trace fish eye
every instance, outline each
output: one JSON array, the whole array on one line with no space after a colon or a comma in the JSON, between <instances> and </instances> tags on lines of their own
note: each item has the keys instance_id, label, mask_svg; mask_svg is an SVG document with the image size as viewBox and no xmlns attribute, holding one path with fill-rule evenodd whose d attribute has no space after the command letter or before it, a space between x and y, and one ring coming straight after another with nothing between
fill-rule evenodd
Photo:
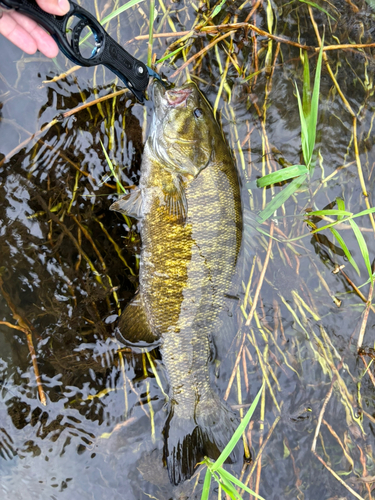
<instances>
[{"instance_id":1,"label":"fish eye","mask_svg":"<svg viewBox=\"0 0 375 500\"><path fill-rule=\"evenodd\" d=\"M196 108L194 111L194 115L196 118L200 118L203 114L203 110L200 108Z\"/></svg>"}]
</instances>

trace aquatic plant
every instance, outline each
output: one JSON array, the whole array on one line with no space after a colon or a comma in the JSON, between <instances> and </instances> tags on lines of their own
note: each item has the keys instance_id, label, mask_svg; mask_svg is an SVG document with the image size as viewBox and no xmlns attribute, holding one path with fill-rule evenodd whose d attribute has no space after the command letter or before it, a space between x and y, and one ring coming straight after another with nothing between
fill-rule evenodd
<instances>
[{"instance_id":1,"label":"aquatic plant","mask_svg":"<svg viewBox=\"0 0 375 500\"><path fill-rule=\"evenodd\" d=\"M314 150L316 140L321 73L324 38L323 36L316 68L315 78L312 95L310 88L310 72L307 51L304 52L303 95L301 99L297 84L295 83L301 127L301 146L305 164L288 166L282 169L257 179L257 187L265 187L293 179L285 188L276 195L258 215L259 220L263 222L270 217L306 182L310 182L315 169ZM375 212L375 208L369 208L355 215L345 210L345 201L337 197L338 210L330 209L309 211L306 215L306 221L312 228L311 234L319 233L328 228L342 249L347 259L360 276L360 271L343 238L334 226L348 222L352 228L368 272L371 283L373 282L373 273L371 268L369 251L364 238L357 224L353 219L362 216L371 214ZM337 220L319 228L311 221L310 217L330 217L337 216ZM295 241L308 235L290 239L287 241Z\"/></svg>"},{"instance_id":2,"label":"aquatic plant","mask_svg":"<svg viewBox=\"0 0 375 500\"><path fill-rule=\"evenodd\" d=\"M320 27L325 25L319 112L315 150L305 182L261 226L262 232L252 232L245 216L246 254L237 303L242 317L232 316L236 338L228 348L218 384L231 404L237 403L241 414L255 381L266 380L259 404L260 419L251 421L244 438L245 450L256 450L255 460L241 471L239 462L233 465L232 474L259 495L271 485L275 496L291 498L321 498L323 486L332 496L371 499L374 475L374 350L371 332L374 311L372 280L359 279L355 264L364 276L372 262L374 160L374 33L370 0L335 2L290 2L255 0L240 2L157 2L152 30L150 2L138 3L107 26L112 36L145 63L151 55L157 70L178 86L188 78L195 80L213 105L243 178L243 205L254 214L265 210L273 198L301 175L257 189L254 178L285 170L281 166L307 164L303 154L298 161L301 128L295 87L309 58L312 67L322 46ZM56 65L36 56L19 58L16 71L13 57L3 63L1 74L0 211L4 229L0 239L2 261L0 288L2 304L1 333L4 416L0 440L0 454L28 454L30 488L43 488L44 496L55 494L57 482L64 488L97 488L96 462L106 482L114 473L119 482L102 485L107 496L121 494L134 477L136 492L127 489L128 498L171 498L176 492L157 481L166 474L159 462L158 478L143 476L141 447L123 445L120 452L113 444L127 438L128 425L140 443L155 443L160 432L160 405L165 381L155 352L136 355L114 350L111 340L116 317L136 291L139 245L134 221L109 213L108 208L121 192L137 183L137 172L150 116L130 98L126 89L117 89L112 73L73 67L60 55ZM83 5L103 20L119 3L83 0ZM38 457L56 472L53 489L39 479ZM362 258L351 223L355 221L369 252ZM202 470L186 487L192 496L201 494ZM110 461L102 460L103 442L113 445ZM65 485L67 461L78 471ZM81 475L82 458L91 462L87 474ZM135 468L126 475L123 470L124 457ZM113 173L107 164L100 140L113 164ZM48 403L48 425L42 406ZM82 453L94 447L96 457Z\"/></svg>"},{"instance_id":3,"label":"aquatic plant","mask_svg":"<svg viewBox=\"0 0 375 500\"><path fill-rule=\"evenodd\" d=\"M307 52L304 52L303 95L302 102L297 84L295 84L301 127L301 142L303 157L305 164L288 166L282 169L264 176L257 180L257 187L266 187L276 183L284 182L293 178L294 180L275 196L258 215L261 221L265 221L281 207L303 184L307 179L313 175L314 169L314 163L313 158L316 136L316 132L318 115L320 80L323 50L323 43L321 44L316 70L313 91L311 96L310 83L310 75L308 57Z\"/></svg>"},{"instance_id":4,"label":"aquatic plant","mask_svg":"<svg viewBox=\"0 0 375 500\"><path fill-rule=\"evenodd\" d=\"M242 420L229 442L216 461L213 461L207 457L205 459L202 463L206 465L207 468L205 476L201 498L201 500L208 500L212 478L216 481L221 489L233 500L237 500L242 498L235 486L236 486L261 500L265 500L262 497L249 488L234 476L227 471L223 466L224 462L230 455L236 446L241 437L245 431L256 408L263 390L264 390L264 382L255 398L245 416Z\"/></svg>"}]
</instances>

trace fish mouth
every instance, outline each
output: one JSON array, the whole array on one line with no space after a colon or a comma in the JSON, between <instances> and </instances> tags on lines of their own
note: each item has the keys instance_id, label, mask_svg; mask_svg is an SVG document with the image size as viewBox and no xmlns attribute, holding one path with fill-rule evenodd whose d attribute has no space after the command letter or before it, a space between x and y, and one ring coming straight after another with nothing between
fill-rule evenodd
<instances>
[{"instance_id":1,"label":"fish mouth","mask_svg":"<svg viewBox=\"0 0 375 500\"><path fill-rule=\"evenodd\" d=\"M176 90L170 90L166 91L165 96L170 106L178 106L182 104L186 104L186 102L188 98L191 94L193 89L189 88L185 88L181 88Z\"/></svg>"},{"instance_id":2,"label":"fish mouth","mask_svg":"<svg viewBox=\"0 0 375 500\"><path fill-rule=\"evenodd\" d=\"M167 90L165 88L158 80L154 80L152 87L152 99L154 103L154 110L158 118L161 119L165 114L168 109L173 108L182 107L187 105L187 100L193 92L193 88L190 86L184 86L180 88Z\"/></svg>"}]
</instances>

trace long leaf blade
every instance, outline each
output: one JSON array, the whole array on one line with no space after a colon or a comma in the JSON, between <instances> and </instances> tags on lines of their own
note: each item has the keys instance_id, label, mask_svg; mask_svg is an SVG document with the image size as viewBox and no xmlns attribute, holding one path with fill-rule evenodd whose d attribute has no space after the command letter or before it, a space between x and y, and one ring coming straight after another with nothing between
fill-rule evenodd
<instances>
[{"instance_id":1,"label":"long leaf blade","mask_svg":"<svg viewBox=\"0 0 375 500\"><path fill-rule=\"evenodd\" d=\"M105 17L100 21L100 24L103 25L107 23L111 20L130 8L141 2L145 1L143 0L130 0L130 1L120 7ZM78 41L80 45L84 43L92 34L91 32Z\"/></svg>"},{"instance_id":2,"label":"long leaf blade","mask_svg":"<svg viewBox=\"0 0 375 500\"><path fill-rule=\"evenodd\" d=\"M221 478L220 485L224 492L228 494L232 500L242 500L240 495L239 495L237 491L231 483L230 481L229 481L224 477L220 474Z\"/></svg>"},{"instance_id":3,"label":"long leaf blade","mask_svg":"<svg viewBox=\"0 0 375 500\"><path fill-rule=\"evenodd\" d=\"M113 165L102 142L100 139L100 142L106 159L112 174L121 190L126 194L127 194L127 192L118 178L113 166Z\"/></svg>"},{"instance_id":4,"label":"long leaf blade","mask_svg":"<svg viewBox=\"0 0 375 500\"><path fill-rule=\"evenodd\" d=\"M358 214L353 215L353 218L356 218L361 216L371 214L369 213L374 213L375 211L375 207L372 208L368 209L367 209L358 213Z\"/></svg>"},{"instance_id":5,"label":"long leaf blade","mask_svg":"<svg viewBox=\"0 0 375 500\"><path fill-rule=\"evenodd\" d=\"M254 496L260 500L265 500L263 497L257 494L252 490L245 485L239 480L234 476L224 469L222 467L218 472L229 481L230 481L242 489L243 489Z\"/></svg>"},{"instance_id":6,"label":"long leaf blade","mask_svg":"<svg viewBox=\"0 0 375 500\"><path fill-rule=\"evenodd\" d=\"M335 22L336 20L336 19L324 9L314 2L313 2L309 0L298 0L301 2L305 3L314 7L323 12L328 16L334 20Z\"/></svg>"},{"instance_id":7,"label":"long leaf blade","mask_svg":"<svg viewBox=\"0 0 375 500\"><path fill-rule=\"evenodd\" d=\"M337 206L339 210L345 210L345 204L344 200L339 197L337 197L336 200ZM340 220L343 218L340 216L338 216L337 219Z\"/></svg>"},{"instance_id":8,"label":"long leaf blade","mask_svg":"<svg viewBox=\"0 0 375 500\"><path fill-rule=\"evenodd\" d=\"M349 216L349 217L353 215L352 213L344 210L338 209L325 209L327 210L322 210L307 212L306 215L311 216L324 216L324 215L328 216L332 215L343 216Z\"/></svg>"},{"instance_id":9,"label":"long leaf blade","mask_svg":"<svg viewBox=\"0 0 375 500\"><path fill-rule=\"evenodd\" d=\"M105 17L100 21L102 25L108 22L119 15L120 14L139 3L140 3L145 0L130 0L130 1L120 7Z\"/></svg>"},{"instance_id":10,"label":"long leaf blade","mask_svg":"<svg viewBox=\"0 0 375 500\"><path fill-rule=\"evenodd\" d=\"M312 153L309 149L308 131L307 124L304 114L303 110L303 106L301 100L297 84L295 84L296 88L296 92L297 98L300 117L301 127L301 141L303 156L307 167L309 167L311 159Z\"/></svg>"},{"instance_id":11,"label":"long leaf blade","mask_svg":"<svg viewBox=\"0 0 375 500\"><path fill-rule=\"evenodd\" d=\"M266 220L291 196L303 183L306 179L307 173L296 178L292 181L269 202L266 206L263 211L260 212L258 216L262 222Z\"/></svg>"},{"instance_id":12,"label":"long leaf blade","mask_svg":"<svg viewBox=\"0 0 375 500\"><path fill-rule=\"evenodd\" d=\"M208 500L209 496L210 488L211 485L212 475L209 469L207 468L202 491L201 500Z\"/></svg>"},{"instance_id":13,"label":"long leaf blade","mask_svg":"<svg viewBox=\"0 0 375 500\"><path fill-rule=\"evenodd\" d=\"M305 165L293 165L285 168L272 173L268 174L257 180L257 185L259 188L285 181L303 174L307 173L309 171Z\"/></svg>"},{"instance_id":14,"label":"long leaf blade","mask_svg":"<svg viewBox=\"0 0 375 500\"><path fill-rule=\"evenodd\" d=\"M303 109L304 115L307 121L311 111L311 94L310 77L309 60L307 51L305 49L304 54L304 61L303 84L303 99L302 97Z\"/></svg>"},{"instance_id":15,"label":"long leaf blade","mask_svg":"<svg viewBox=\"0 0 375 500\"><path fill-rule=\"evenodd\" d=\"M214 9L209 17L211 19L215 17L221 10L226 1L227 0L222 0Z\"/></svg>"},{"instance_id":16,"label":"long leaf blade","mask_svg":"<svg viewBox=\"0 0 375 500\"><path fill-rule=\"evenodd\" d=\"M166 60L172 57L187 47L183 46L182 46L171 52L162 57L161 59L157 60L155 64L158 64L165 61Z\"/></svg>"},{"instance_id":17,"label":"long leaf blade","mask_svg":"<svg viewBox=\"0 0 375 500\"><path fill-rule=\"evenodd\" d=\"M216 471L225 461L229 456L235 446L241 437L251 418L255 410L264 387L264 382L255 398L245 416L237 428L229 442L211 468L212 471Z\"/></svg>"},{"instance_id":18,"label":"long leaf blade","mask_svg":"<svg viewBox=\"0 0 375 500\"><path fill-rule=\"evenodd\" d=\"M372 284L374 279L372 273L370 261L368 248L363 236L358 226L354 220L350 219L349 218L349 222L353 230L355 235L362 254L363 258L365 262L366 266L371 282Z\"/></svg>"},{"instance_id":19,"label":"long leaf blade","mask_svg":"<svg viewBox=\"0 0 375 500\"><path fill-rule=\"evenodd\" d=\"M149 34L148 47L147 64L150 68L152 64L152 57L153 37L153 27L154 23L155 7L155 0L150 0L150 4L149 23Z\"/></svg>"},{"instance_id":20,"label":"long leaf blade","mask_svg":"<svg viewBox=\"0 0 375 500\"><path fill-rule=\"evenodd\" d=\"M316 131L318 115L319 99L320 83L322 60L324 40L324 36L323 36L320 49L319 54L316 70L313 92L311 102L311 111L308 124L308 135L309 149L311 156L312 156L315 145L316 135Z\"/></svg>"},{"instance_id":21,"label":"long leaf blade","mask_svg":"<svg viewBox=\"0 0 375 500\"><path fill-rule=\"evenodd\" d=\"M360 272L358 267L349 250L343 239L336 229L332 228L329 228L335 238L344 252L347 258L350 263L354 268L359 276L360 276Z\"/></svg>"}]
</instances>

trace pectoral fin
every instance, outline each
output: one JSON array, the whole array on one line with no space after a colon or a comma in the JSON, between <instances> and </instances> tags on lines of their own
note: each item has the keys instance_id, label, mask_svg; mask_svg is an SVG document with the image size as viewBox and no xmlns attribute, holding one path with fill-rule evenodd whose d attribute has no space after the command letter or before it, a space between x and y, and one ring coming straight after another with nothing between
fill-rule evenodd
<instances>
[{"instance_id":1,"label":"pectoral fin","mask_svg":"<svg viewBox=\"0 0 375 500\"><path fill-rule=\"evenodd\" d=\"M151 330L143 304L141 295L139 294L130 302L124 311L121 316L116 334L116 338L127 346L136 349L155 349L159 344L159 336L155 335Z\"/></svg>"},{"instance_id":2,"label":"pectoral fin","mask_svg":"<svg viewBox=\"0 0 375 500\"><path fill-rule=\"evenodd\" d=\"M139 188L135 188L128 193L110 206L110 210L119 212L135 218L140 219L143 217L142 208L142 200L141 191Z\"/></svg>"},{"instance_id":3,"label":"pectoral fin","mask_svg":"<svg viewBox=\"0 0 375 500\"><path fill-rule=\"evenodd\" d=\"M184 185L183 181L180 176L174 176L171 182L163 186L163 190L165 195L166 208L171 216L173 216L177 218L179 222L186 222L188 208Z\"/></svg>"}]
</instances>

